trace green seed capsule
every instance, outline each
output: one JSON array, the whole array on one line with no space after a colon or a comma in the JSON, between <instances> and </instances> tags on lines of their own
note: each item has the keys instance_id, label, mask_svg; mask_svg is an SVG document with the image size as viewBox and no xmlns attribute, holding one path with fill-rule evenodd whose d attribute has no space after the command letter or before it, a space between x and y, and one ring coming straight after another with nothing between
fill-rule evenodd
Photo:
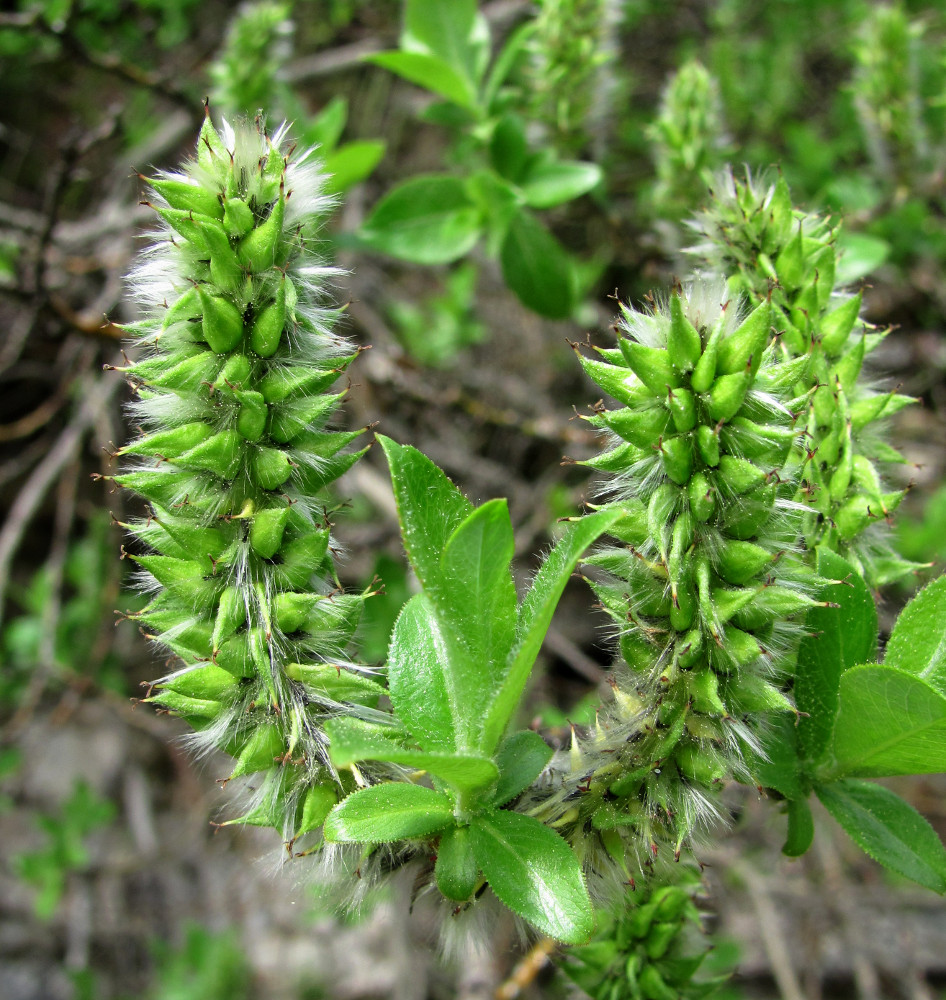
<instances>
[{"instance_id":1,"label":"green seed capsule","mask_svg":"<svg viewBox=\"0 0 946 1000\"><path fill-rule=\"evenodd\" d=\"M722 319L714 325L701 355L693 371L691 379L691 386L696 393L705 393L710 389L715 377L719 344L722 337Z\"/></svg>"},{"instance_id":2,"label":"green seed capsule","mask_svg":"<svg viewBox=\"0 0 946 1000\"><path fill-rule=\"evenodd\" d=\"M696 426L697 414L694 394L688 389L682 387L675 390L669 390L667 399L669 408L677 431L681 433L688 432Z\"/></svg>"},{"instance_id":3,"label":"green seed capsule","mask_svg":"<svg viewBox=\"0 0 946 1000\"><path fill-rule=\"evenodd\" d=\"M858 534L866 528L871 521L883 515L882 511L872 509L871 500L865 495L856 495L842 505L834 514L834 521L840 538L846 542L850 541Z\"/></svg>"},{"instance_id":4,"label":"green seed capsule","mask_svg":"<svg viewBox=\"0 0 946 1000\"><path fill-rule=\"evenodd\" d=\"M285 204L285 194L281 187L279 197L266 220L259 225L240 242L238 250L239 261L253 273L259 273L277 264L277 250L282 233Z\"/></svg>"},{"instance_id":5,"label":"green seed capsule","mask_svg":"<svg viewBox=\"0 0 946 1000\"><path fill-rule=\"evenodd\" d=\"M663 396L668 386L674 389L682 384L679 373L671 362L668 351L662 348L649 347L622 336L619 341L619 346L627 364L640 380L645 385L655 394Z\"/></svg>"},{"instance_id":6,"label":"green seed capsule","mask_svg":"<svg viewBox=\"0 0 946 1000\"><path fill-rule=\"evenodd\" d=\"M173 714L189 719L195 719L211 720L217 717L223 709L223 705L217 701L188 696L171 689L165 689L156 695L143 699L146 703L158 706Z\"/></svg>"},{"instance_id":7,"label":"green seed capsule","mask_svg":"<svg viewBox=\"0 0 946 1000\"><path fill-rule=\"evenodd\" d=\"M251 209L241 198L229 198L224 205L222 216L225 228L231 237L244 237L255 226L255 218Z\"/></svg>"},{"instance_id":8,"label":"green seed capsule","mask_svg":"<svg viewBox=\"0 0 946 1000\"><path fill-rule=\"evenodd\" d=\"M270 447L258 447L253 453L250 463L250 471L253 479L262 489L271 490L276 490L290 478L292 471L292 466L288 455L283 451Z\"/></svg>"},{"instance_id":9,"label":"green seed capsule","mask_svg":"<svg viewBox=\"0 0 946 1000\"><path fill-rule=\"evenodd\" d=\"M717 676L711 669L705 667L690 671L686 676L686 687L694 709L705 714L720 715L726 717L728 713L725 705L719 696L719 680Z\"/></svg>"},{"instance_id":10,"label":"green seed capsule","mask_svg":"<svg viewBox=\"0 0 946 1000\"><path fill-rule=\"evenodd\" d=\"M715 379L710 390L709 407L709 415L713 421L728 421L738 413L753 382L753 373L747 368L734 374L721 375Z\"/></svg>"},{"instance_id":11,"label":"green seed capsule","mask_svg":"<svg viewBox=\"0 0 946 1000\"><path fill-rule=\"evenodd\" d=\"M197 286L203 315L202 322L203 337L214 352L219 354L232 351L241 343L243 336L243 320L242 311L228 299L211 294L202 286Z\"/></svg>"},{"instance_id":12,"label":"green seed capsule","mask_svg":"<svg viewBox=\"0 0 946 1000\"><path fill-rule=\"evenodd\" d=\"M663 440L660 444L660 451L664 469L669 478L678 485L684 485L689 481L693 466L694 458L692 437L687 433Z\"/></svg>"},{"instance_id":13,"label":"green seed capsule","mask_svg":"<svg viewBox=\"0 0 946 1000\"><path fill-rule=\"evenodd\" d=\"M733 618L734 624L743 629L752 630L759 630L777 621L783 620L808 609L816 604L813 599L795 590L780 586L768 586L758 592L754 600L738 612Z\"/></svg>"},{"instance_id":14,"label":"green seed capsule","mask_svg":"<svg viewBox=\"0 0 946 1000\"><path fill-rule=\"evenodd\" d=\"M240 389L249 380L252 368L249 359L241 354L234 354L228 358L214 383L214 390L232 391Z\"/></svg>"},{"instance_id":15,"label":"green seed capsule","mask_svg":"<svg viewBox=\"0 0 946 1000\"><path fill-rule=\"evenodd\" d=\"M697 447L700 455L704 462L712 468L718 466L720 461L720 450L719 433L715 428L705 425L700 425L697 429Z\"/></svg>"},{"instance_id":16,"label":"green seed capsule","mask_svg":"<svg viewBox=\"0 0 946 1000\"><path fill-rule=\"evenodd\" d=\"M709 480L704 473L698 472L691 477L688 486L688 495L691 513L701 523L707 522L714 512L716 505L715 494L711 488Z\"/></svg>"},{"instance_id":17,"label":"green seed capsule","mask_svg":"<svg viewBox=\"0 0 946 1000\"><path fill-rule=\"evenodd\" d=\"M281 547L285 529L288 523L291 510L289 506L264 509L259 511L254 515L250 531L250 544L256 554L265 559L270 559L274 557Z\"/></svg>"},{"instance_id":18,"label":"green seed capsule","mask_svg":"<svg viewBox=\"0 0 946 1000\"><path fill-rule=\"evenodd\" d=\"M278 403L297 397L315 395L331 387L350 359L344 359L337 367L325 371L308 368L282 367L271 370L261 379L258 387L267 403Z\"/></svg>"},{"instance_id":19,"label":"green seed capsule","mask_svg":"<svg viewBox=\"0 0 946 1000\"><path fill-rule=\"evenodd\" d=\"M762 649L755 636L732 625L726 625L724 630L723 643L723 649L727 657L739 667L746 667L762 654Z\"/></svg>"},{"instance_id":20,"label":"green seed capsule","mask_svg":"<svg viewBox=\"0 0 946 1000\"><path fill-rule=\"evenodd\" d=\"M866 338L860 337L854 347L843 353L832 371L837 382L844 393L849 394L853 391L862 368L866 350Z\"/></svg>"},{"instance_id":21,"label":"green seed capsule","mask_svg":"<svg viewBox=\"0 0 946 1000\"><path fill-rule=\"evenodd\" d=\"M779 281L787 290L792 291L799 288L803 282L806 271L806 256L803 244L802 228L801 221L799 221L796 235L785 246L779 255L775 263Z\"/></svg>"},{"instance_id":22,"label":"green seed capsule","mask_svg":"<svg viewBox=\"0 0 946 1000\"><path fill-rule=\"evenodd\" d=\"M732 538L743 540L751 539L760 532L771 517L776 495L776 487L770 483L744 495L737 506L730 508L725 519L725 529Z\"/></svg>"},{"instance_id":23,"label":"green seed capsule","mask_svg":"<svg viewBox=\"0 0 946 1000\"><path fill-rule=\"evenodd\" d=\"M458 902L464 902L472 896L479 878L479 868L475 860L468 827L453 827L448 829L441 835L437 851L437 859L435 865L435 878L439 889L446 898Z\"/></svg>"},{"instance_id":24,"label":"green seed capsule","mask_svg":"<svg viewBox=\"0 0 946 1000\"><path fill-rule=\"evenodd\" d=\"M277 594L273 604L273 617L278 628L285 634L290 634L300 630L317 604L325 598L321 595L310 593L301 593L289 591ZM298 680L303 678L290 674Z\"/></svg>"},{"instance_id":25,"label":"green seed capsule","mask_svg":"<svg viewBox=\"0 0 946 1000\"><path fill-rule=\"evenodd\" d=\"M628 442L642 448L648 447L664 433L670 421L670 416L664 407L657 406L641 410L625 408L600 412L587 419L594 427L606 427Z\"/></svg>"},{"instance_id":26,"label":"green seed capsule","mask_svg":"<svg viewBox=\"0 0 946 1000\"><path fill-rule=\"evenodd\" d=\"M758 675L746 672L735 679L728 689L728 694L741 713L751 712L795 711L789 700L778 688Z\"/></svg>"},{"instance_id":27,"label":"green seed capsule","mask_svg":"<svg viewBox=\"0 0 946 1000\"><path fill-rule=\"evenodd\" d=\"M319 829L323 824L328 814L338 801L337 791L333 786L325 784L319 784L308 788L303 797L299 820L293 835L293 839L297 839L306 833Z\"/></svg>"},{"instance_id":28,"label":"green seed capsule","mask_svg":"<svg viewBox=\"0 0 946 1000\"><path fill-rule=\"evenodd\" d=\"M155 511L154 521L160 525L177 544L189 553L216 559L220 557L227 545L227 539L223 531L218 527L203 525L189 518L175 516L159 509L153 504Z\"/></svg>"},{"instance_id":29,"label":"green seed capsule","mask_svg":"<svg viewBox=\"0 0 946 1000\"><path fill-rule=\"evenodd\" d=\"M223 642L241 627L246 621L247 616L246 605L246 598L241 589L235 586L228 586L222 592L219 599L212 637L213 648L215 652L219 650Z\"/></svg>"},{"instance_id":30,"label":"green seed capsule","mask_svg":"<svg viewBox=\"0 0 946 1000\"><path fill-rule=\"evenodd\" d=\"M217 702L224 702L232 698L239 691L239 685L233 675L214 664L210 663L195 667L169 680L162 688L169 689L188 697L205 699Z\"/></svg>"},{"instance_id":31,"label":"green seed capsule","mask_svg":"<svg viewBox=\"0 0 946 1000\"><path fill-rule=\"evenodd\" d=\"M670 307L671 321L667 344L667 352L672 363L681 372L690 371L697 363L702 351L700 335L684 314L680 295L675 294L671 296Z\"/></svg>"},{"instance_id":32,"label":"green seed capsule","mask_svg":"<svg viewBox=\"0 0 946 1000\"><path fill-rule=\"evenodd\" d=\"M708 748L699 746L689 742L684 742L677 750L674 756L674 760L682 775L687 778L703 786L707 786L723 780L727 777L727 768L718 755ZM654 954L650 957L660 957Z\"/></svg>"},{"instance_id":33,"label":"green seed capsule","mask_svg":"<svg viewBox=\"0 0 946 1000\"><path fill-rule=\"evenodd\" d=\"M216 434L176 458L174 463L185 468L193 468L209 471L223 479L230 480L234 478L242 463L244 452L244 440L236 430L226 430Z\"/></svg>"},{"instance_id":34,"label":"green seed capsule","mask_svg":"<svg viewBox=\"0 0 946 1000\"><path fill-rule=\"evenodd\" d=\"M326 529L310 532L282 546L281 555L282 561L279 567L280 574L286 584L294 589L301 590L306 588L312 576L319 568L326 556L328 548L329 533Z\"/></svg>"},{"instance_id":35,"label":"green seed capsule","mask_svg":"<svg viewBox=\"0 0 946 1000\"><path fill-rule=\"evenodd\" d=\"M695 619L698 606L696 591L692 583L688 580L673 587L670 615L671 626L678 632L686 632L691 628Z\"/></svg>"},{"instance_id":36,"label":"green seed capsule","mask_svg":"<svg viewBox=\"0 0 946 1000\"><path fill-rule=\"evenodd\" d=\"M726 540L717 553L717 569L722 579L729 583L741 586L756 578L765 568L773 563L774 557L769 551L750 542L737 540Z\"/></svg>"},{"instance_id":37,"label":"green seed capsule","mask_svg":"<svg viewBox=\"0 0 946 1000\"><path fill-rule=\"evenodd\" d=\"M828 314L820 321L819 328L822 348L830 357L840 353L852 331L859 315L862 302L862 295L859 291L856 296L848 299L839 307Z\"/></svg>"},{"instance_id":38,"label":"green seed capsule","mask_svg":"<svg viewBox=\"0 0 946 1000\"><path fill-rule=\"evenodd\" d=\"M286 322L285 278L280 283L275 300L262 309L254 321L251 331L250 340L250 347L258 356L266 358L271 357L278 350Z\"/></svg>"},{"instance_id":39,"label":"green seed capsule","mask_svg":"<svg viewBox=\"0 0 946 1000\"><path fill-rule=\"evenodd\" d=\"M146 381L147 385L156 388L161 388L184 392L194 392L205 382L211 381L216 375L221 361L213 351L201 351L201 352L167 368L163 372L150 376Z\"/></svg>"},{"instance_id":40,"label":"green seed capsule","mask_svg":"<svg viewBox=\"0 0 946 1000\"><path fill-rule=\"evenodd\" d=\"M196 287L191 287L181 294L168 309L162 320L162 331L166 330L176 323L190 320L200 317L201 313L200 301ZM166 360L162 359L162 363L166 364Z\"/></svg>"},{"instance_id":41,"label":"green seed capsule","mask_svg":"<svg viewBox=\"0 0 946 1000\"><path fill-rule=\"evenodd\" d=\"M234 394L240 405L237 421L237 431L245 439L251 441L258 441L264 433L269 413L267 405L261 393L253 391L239 391Z\"/></svg>"},{"instance_id":42,"label":"green seed capsule","mask_svg":"<svg viewBox=\"0 0 946 1000\"><path fill-rule=\"evenodd\" d=\"M717 374L735 374L748 368L753 376L757 373L771 329L771 308L767 300L757 307L743 322L738 328L720 343L717 361Z\"/></svg>"},{"instance_id":43,"label":"green seed capsule","mask_svg":"<svg viewBox=\"0 0 946 1000\"><path fill-rule=\"evenodd\" d=\"M229 779L269 769L274 766L277 758L282 757L286 748L285 739L279 727L273 723L259 724L254 728L238 753L236 764Z\"/></svg>"},{"instance_id":44,"label":"green seed capsule","mask_svg":"<svg viewBox=\"0 0 946 1000\"><path fill-rule=\"evenodd\" d=\"M747 460L730 455L722 455L719 460L718 473L719 481L731 496L742 496L756 489L767 481L767 474L757 466Z\"/></svg>"},{"instance_id":45,"label":"green seed capsule","mask_svg":"<svg viewBox=\"0 0 946 1000\"><path fill-rule=\"evenodd\" d=\"M292 663L287 666L286 673L293 680L305 685L310 695L340 703L358 704L373 707L386 690L379 683L360 673L342 668L330 663L314 663L304 664ZM324 604L331 603L324 597L317 603Z\"/></svg>"},{"instance_id":46,"label":"green seed capsule","mask_svg":"<svg viewBox=\"0 0 946 1000\"><path fill-rule=\"evenodd\" d=\"M739 612L753 601L759 593L759 587L740 587L736 589L720 588L713 587L711 591L711 602L706 605L705 616L707 620L722 625L729 621Z\"/></svg>"},{"instance_id":47,"label":"green seed capsule","mask_svg":"<svg viewBox=\"0 0 946 1000\"><path fill-rule=\"evenodd\" d=\"M210 257L210 273L212 281L223 291L234 293L239 292L244 282L245 274L236 253L232 249L228 236L223 226L215 222L201 223L200 232Z\"/></svg>"},{"instance_id":48,"label":"green seed capsule","mask_svg":"<svg viewBox=\"0 0 946 1000\"><path fill-rule=\"evenodd\" d=\"M212 216L197 213L193 211L184 211L171 208L165 208L155 207L156 213L179 235L202 251L208 251L209 247L206 238L206 230L208 226L217 226L218 224Z\"/></svg>"},{"instance_id":49,"label":"green seed capsule","mask_svg":"<svg viewBox=\"0 0 946 1000\"><path fill-rule=\"evenodd\" d=\"M118 455L135 455L158 456L168 459L173 459L211 437L214 431L205 422L197 421L179 426L171 430L155 433L132 442L118 451Z\"/></svg>"},{"instance_id":50,"label":"green seed capsule","mask_svg":"<svg viewBox=\"0 0 946 1000\"><path fill-rule=\"evenodd\" d=\"M143 177L146 181L167 203L173 209L189 213L195 213L215 219L222 219L224 214L219 195L214 191L194 182L169 178L159 179Z\"/></svg>"}]
</instances>

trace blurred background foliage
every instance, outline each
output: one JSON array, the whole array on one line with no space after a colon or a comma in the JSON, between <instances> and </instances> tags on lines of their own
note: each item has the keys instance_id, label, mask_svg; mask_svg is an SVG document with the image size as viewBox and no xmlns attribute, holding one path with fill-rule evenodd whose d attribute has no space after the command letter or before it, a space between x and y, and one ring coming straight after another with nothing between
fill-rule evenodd
<instances>
[{"instance_id":1,"label":"blurred background foliage","mask_svg":"<svg viewBox=\"0 0 946 1000\"><path fill-rule=\"evenodd\" d=\"M561 456L584 457L591 443L568 409L593 402L566 341L602 335L614 317L613 294L635 302L687 272L688 223L727 162L754 173L780 168L797 204L841 218L845 276L864 290L868 319L896 329L879 352L877 378L900 383L923 404L899 415L893 434L910 459L899 484L916 483L897 520L903 555L934 564L946 557L946 381L946 11L941 3L840 0L495 0L479 5L462 38L437 35L438 0L259 0L19 0L0 11L0 544L0 964L9 1000L130 997L166 1000L348 996L474 996L514 971L513 930L497 928L497 956L472 971L415 955L428 929L420 916L410 930L380 903L362 925L333 925L309 890L268 878L250 860L272 845L228 828L214 838L208 820L222 816L213 761L198 770L177 747L175 725L132 707L141 682L155 673L146 643L128 622L114 628L112 611L136 606L120 551L126 500L93 479L110 471L109 451L124 440L121 379L101 367L121 363L119 323L134 317L122 280L148 221L135 172L175 165L191 146L207 96L214 114L291 120L299 142L319 145L340 202L326 229L323 253L351 272L338 280L353 340L372 347L354 369L347 414L427 451L473 496L510 495L522 570L593 486ZM825 836L813 860L765 875L760 846L777 836L738 795L736 840L709 859L728 872L711 880L720 925L747 940L720 950L720 970L741 952L743 973L727 996L794 996L931 997L946 981L941 947L924 948L923 926L946 935L943 910L903 892L892 906L918 914L910 950L867 954L848 939L868 933L854 895L799 904L805 875L824 888L862 880L875 901L893 889ZM351 587L385 581L363 627L365 659L381 662L396 612L410 592L383 472L369 459L351 474L338 528ZM578 586L546 645L547 674L535 691L536 716L566 738L568 722L589 718L610 652ZM798 917L784 948L765 938L774 894ZM923 781L911 793L944 833L943 787ZM564 997L538 960L516 989ZM814 943L825 906L844 959ZM747 896L759 915L755 929L737 918ZM888 625L906 593L885 594Z\"/></svg>"}]
</instances>

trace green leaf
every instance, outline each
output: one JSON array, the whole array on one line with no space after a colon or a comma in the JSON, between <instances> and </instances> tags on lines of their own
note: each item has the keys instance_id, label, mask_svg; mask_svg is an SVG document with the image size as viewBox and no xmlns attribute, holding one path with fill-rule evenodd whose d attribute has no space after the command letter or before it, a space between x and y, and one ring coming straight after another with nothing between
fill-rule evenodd
<instances>
[{"instance_id":1,"label":"green leaf","mask_svg":"<svg viewBox=\"0 0 946 1000\"><path fill-rule=\"evenodd\" d=\"M847 779L815 788L819 799L835 819L865 852L885 867L941 894L946 893L946 851L932 827L915 809L890 790L873 783Z\"/></svg>"},{"instance_id":2,"label":"green leaf","mask_svg":"<svg viewBox=\"0 0 946 1000\"><path fill-rule=\"evenodd\" d=\"M896 621L886 648L884 662L886 666L895 667L918 676L932 686L941 694L946 695L946 575L928 584L903 610Z\"/></svg>"},{"instance_id":3,"label":"green leaf","mask_svg":"<svg viewBox=\"0 0 946 1000\"><path fill-rule=\"evenodd\" d=\"M532 587L519 608L516 644L510 654L506 673L486 720L481 751L488 753L497 746L510 719L518 704L560 598L570 576L588 547L621 517L619 510L602 510L572 523L550 553L533 581Z\"/></svg>"},{"instance_id":4,"label":"green leaf","mask_svg":"<svg viewBox=\"0 0 946 1000\"><path fill-rule=\"evenodd\" d=\"M804 714L798 721L798 743L801 756L810 761L819 760L829 742L838 710L838 692L841 675L849 667L875 659L877 644L877 614L873 599L865 583L851 565L827 548L819 547L817 555L817 574L832 582L820 591L819 599L840 607L813 607L806 617L805 630L809 634L800 645L795 674L794 696L797 708Z\"/></svg>"},{"instance_id":5,"label":"green leaf","mask_svg":"<svg viewBox=\"0 0 946 1000\"><path fill-rule=\"evenodd\" d=\"M553 754L553 750L542 738L539 734L531 730L522 730L512 734L501 744L496 759L500 776L493 800L495 806L501 806L510 801L531 785L547 765Z\"/></svg>"},{"instance_id":6,"label":"green leaf","mask_svg":"<svg viewBox=\"0 0 946 1000\"><path fill-rule=\"evenodd\" d=\"M946 698L927 683L912 674L887 666L865 665L849 669L842 676L840 686L840 705L832 743L826 756L827 770L831 776L879 777L902 774L940 773L946 771Z\"/></svg>"},{"instance_id":7,"label":"green leaf","mask_svg":"<svg viewBox=\"0 0 946 1000\"><path fill-rule=\"evenodd\" d=\"M454 822L452 803L446 795L425 787L406 783L391 782L368 787L349 795L330 812L324 823L323 832L325 839L330 842L380 843L425 836L438 832Z\"/></svg>"},{"instance_id":8,"label":"green leaf","mask_svg":"<svg viewBox=\"0 0 946 1000\"><path fill-rule=\"evenodd\" d=\"M460 746L466 749L480 748L482 728L515 638L517 602L510 566L514 551L513 531L505 500L492 500L474 510L455 530L442 553L440 583L429 591L449 652L446 668L446 684L458 712L455 721Z\"/></svg>"},{"instance_id":9,"label":"green leaf","mask_svg":"<svg viewBox=\"0 0 946 1000\"><path fill-rule=\"evenodd\" d=\"M435 93L460 106L472 110L476 107L475 93L468 79L451 65L435 55L412 51L388 51L365 56L365 61L378 65L415 84Z\"/></svg>"},{"instance_id":10,"label":"green leaf","mask_svg":"<svg viewBox=\"0 0 946 1000\"><path fill-rule=\"evenodd\" d=\"M789 857L797 857L802 855L810 848L814 834L814 826L811 810L806 799L788 799L786 804L788 821L788 826L786 840L782 848L782 853Z\"/></svg>"},{"instance_id":11,"label":"green leaf","mask_svg":"<svg viewBox=\"0 0 946 1000\"><path fill-rule=\"evenodd\" d=\"M841 255L836 274L836 285L841 286L853 283L865 277L877 269L887 260L891 250L890 244L885 240L868 234L842 231L838 243Z\"/></svg>"},{"instance_id":12,"label":"green leaf","mask_svg":"<svg viewBox=\"0 0 946 1000\"><path fill-rule=\"evenodd\" d=\"M577 858L564 839L534 818L509 811L498 811L474 818L470 828L474 855L477 864L501 901L546 935L569 944L578 944L588 939L594 929L594 914Z\"/></svg>"},{"instance_id":13,"label":"green leaf","mask_svg":"<svg viewBox=\"0 0 946 1000\"><path fill-rule=\"evenodd\" d=\"M518 181L528 161L529 153L524 124L519 116L507 113L495 126L489 145L490 160L496 171L504 178L513 182Z\"/></svg>"},{"instance_id":14,"label":"green leaf","mask_svg":"<svg viewBox=\"0 0 946 1000\"><path fill-rule=\"evenodd\" d=\"M352 717L339 717L326 722L325 729L331 741L331 759L339 768L363 760L387 761L430 773L462 792L474 792L492 785L498 778L497 765L487 758L455 754L405 749L387 737L378 727Z\"/></svg>"},{"instance_id":15,"label":"green leaf","mask_svg":"<svg viewBox=\"0 0 946 1000\"><path fill-rule=\"evenodd\" d=\"M441 59L446 65L456 67L469 82L477 78L478 72L474 37L477 26L477 0L408 0L405 12L405 28L401 43L404 48L413 50L424 49Z\"/></svg>"},{"instance_id":16,"label":"green leaf","mask_svg":"<svg viewBox=\"0 0 946 1000\"><path fill-rule=\"evenodd\" d=\"M341 138L348 116L348 102L346 98L337 96L329 101L310 124L306 131L307 138L311 143L319 145L321 155L326 156L334 150Z\"/></svg>"},{"instance_id":17,"label":"green leaf","mask_svg":"<svg viewBox=\"0 0 946 1000\"><path fill-rule=\"evenodd\" d=\"M521 211L514 213L500 249L500 259L504 278L508 286L526 306L543 316L555 319L564 319L571 315L575 304L575 281L570 262L564 250L548 230L529 213Z\"/></svg>"},{"instance_id":18,"label":"green leaf","mask_svg":"<svg viewBox=\"0 0 946 1000\"><path fill-rule=\"evenodd\" d=\"M521 183L526 202L531 208L544 209L553 207L574 199L588 192L598 184L602 177L602 170L597 164L579 161L550 161L543 159L533 165Z\"/></svg>"},{"instance_id":19,"label":"green leaf","mask_svg":"<svg viewBox=\"0 0 946 1000\"><path fill-rule=\"evenodd\" d=\"M400 445L380 434L378 438L389 463L403 541L406 552L423 586L437 586L441 570L440 558L448 540L461 521L473 511L473 506L435 464L415 448Z\"/></svg>"},{"instance_id":20,"label":"green leaf","mask_svg":"<svg viewBox=\"0 0 946 1000\"><path fill-rule=\"evenodd\" d=\"M365 246L414 263L427 264L448 263L464 255L474 246L481 233L481 212L468 196L464 183L458 178L442 175L430 175L410 180L389 192L375 206L358 235Z\"/></svg>"},{"instance_id":21,"label":"green leaf","mask_svg":"<svg viewBox=\"0 0 946 1000\"><path fill-rule=\"evenodd\" d=\"M418 743L429 751L453 751L459 746L455 721L459 707L451 702L445 680L448 656L442 634L428 598L423 594L417 594L405 605L395 623L388 654L388 676L390 696L397 716Z\"/></svg>"},{"instance_id":22,"label":"green leaf","mask_svg":"<svg viewBox=\"0 0 946 1000\"><path fill-rule=\"evenodd\" d=\"M364 180L371 174L384 155L386 145L383 141L367 140L347 143L328 155L325 162L326 172L331 175L326 185L326 193L337 194L345 191Z\"/></svg>"}]
</instances>

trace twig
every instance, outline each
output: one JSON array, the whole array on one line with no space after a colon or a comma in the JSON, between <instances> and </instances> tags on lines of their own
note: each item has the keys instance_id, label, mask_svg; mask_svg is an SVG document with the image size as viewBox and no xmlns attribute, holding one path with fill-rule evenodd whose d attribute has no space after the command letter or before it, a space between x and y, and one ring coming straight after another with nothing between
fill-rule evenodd
<instances>
[{"instance_id":1,"label":"twig","mask_svg":"<svg viewBox=\"0 0 946 1000\"><path fill-rule=\"evenodd\" d=\"M66 464L73 459L86 433L123 384L120 379L98 377L92 386L87 385L81 395L83 402L74 418L65 428L44 458L35 468L18 494L0 531L0 622L2 622L5 599L12 559L28 527L52 484Z\"/></svg>"},{"instance_id":2,"label":"twig","mask_svg":"<svg viewBox=\"0 0 946 1000\"><path fill-rule=\"evenodd\" d=\"M777 911L764 880L751 865L733 856L729 861L730 867L747 885L756 914L763 945L782 1000L806 1000L793 966Z\"/></svg>"},{"instance_id":3,"label":"twig","mask_svg":"<svg viewBox=\"0 0 946 1000\"><path fill-rule=\"evenodd\" d=\"M596 685L602 682L606 675L605 670L556 627L552 625L549 629L543 643L546 648L566 662L576 673Z\"/></svg>"}]
</instances>

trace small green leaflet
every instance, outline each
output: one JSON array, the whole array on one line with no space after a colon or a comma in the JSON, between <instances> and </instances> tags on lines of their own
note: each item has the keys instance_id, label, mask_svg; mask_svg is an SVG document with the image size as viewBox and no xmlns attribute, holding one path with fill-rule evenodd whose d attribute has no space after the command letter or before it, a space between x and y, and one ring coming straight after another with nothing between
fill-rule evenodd
<instances>
[{"instance_id":1,"label":"small green leaflet","mask_svg":"<svg viewBox=\"0 0 946 1000\"><path fill-rule=\"evenodd\" d=\"M481 211L470 198L463 180L446 175L431 175L412 179L388 192L375 206L359 233L359 237L365 246L414 263L425 264L448 263L463 256L474 246L481 234Z\"/></svg>"},{"instance_id":2,"label":"small green leaflet","mask_svg":"<svg viewBox=\"0 0 946 1000\"><path fill-rule=\"evenodd\" d=\"M496 759L500 775L493 802L497 806L502 806L526 789L546 767L553 754L553 750L542 738L539 734L530 730L522 730L509 736L500 746Z\"/></svg>"},{"instance_id":3,"label":"small green leaflet","mask_svg":"<svg viewBox=\"0 0 946 1000\"><path fill-rule=\"evenodd\" d=\"M842 675L840 686L840 707L823 777L845 776L876 777L904 774L940 773L946 770L946 698L924 681L912 674L891 667L870 664L851 668Z\"/></svg>"},{"instance_id":4,"label":"small green leaflet","mask_svg":"<svg viewBox=\"0 0 946 1000\"><path fill-rule=\"evenodd\" d=\"M399 782L376 785L357 791L346 798L331 811L325 821L323 831L325 839L330 842L378 843L428 836L453 823L453 808L448 796L425 787Z\"/></svg>"},{"instance_id":5,"label":"small green leaflet","mask_svg":"<svg viewBox=\"0 0 946 1000\"><path fill-rule=\"evenodd\" d=\"M578 944L588 939L594 927L594 914L576 855L559 835L532 817L508 811L498 811L476 817L470 827L474 857L497 897L507 906L545 934L568 944Z\"/></svg>"},{"instance_id":6,"label":"small green leaflet","mask_svg":"<svg viewBox=\"0 0 946 1000\"><path fill-rule=\"evenodd\" d=\"M518 704L562 593L568 580L587 548L622 516L619 510L603 510L572 522L543 563L519 609L516 646L510 652L500 687L485 722L483 741L483 752L491 752L498 744Z\"/></svg>"},{"instance_id":7,"label":"small green leaflet","mask_svg":"<svg viewBox=\"0 0 946 1000\"><path fill-rule=\"evenodd\" d=\"M942 695L946 695L946 575L928 584L906 607L897 619L887 645L884 662L886 666L895 667L915 675L928 683Z\"/></svg>"},{"instance_id":8,"label":"small green leaflet","mask_svg":"<svg viewBox=\"0 0 946 1000\"><path fill-rule=\"evenodd\" d=\"M390 71L417 85L433 92L462 107L473 109L476 104L475 93L468 80L450 65L437 56L423 52L403 51L387 51L366 56L366 60Z\"/></svg>"},{"instance_id":9,"label":"small green leaflet","mask_svg":"<svg viewBox=\"0 0 946 1000\"><path fill-rule=\"evenodd\" d=\"M498 779L497 765L487 758L449 753L414 750L402 747L387 737L375 726L351 717L340 717L327 721L325 728L331 742L331 759L339 768L363 760L387 761L428 772L462 792L474 792L488 787Z\"/></svg>"},{"instance_id":10,"label":"small green leaflet","mask_svg":"<svg viewBox=\"0 0 946 1000\"><path fill-rule=\"evenodd\" d=\"M590 162L549 160L543 159L533 165L522 180L521 185L527 204L532 208L541 209L551 208L576 198L588 192L600 182L603 173L598 165Z\"/></svg>"},{"instance_id":11,"label":"small green leaflet","mask_svg":"<svg viewBox=\"0 0 946 1000\"><path fill-rule=\"evenodd\" d=\"M518 211L513 216L500 248L500 259L504 278L509 287L525 305L542 316L554 319L564 319L570 316L575 306L577 281L567 254L551 233L532 215L525 211Z\"/></svg>"},{"instance_id":12,"label":"small green leaflet","mask_svg":"<svg viewBox=\"0 0 946 1000\"><path fill-rule=\"evenodd\" d=\"M819 799L835 819L865 852L882 865L941 894L946 893L946 851L932 827L915 809L890 790L871 782L844 779L815 789Z\"/></svg>"}]
</instances>

